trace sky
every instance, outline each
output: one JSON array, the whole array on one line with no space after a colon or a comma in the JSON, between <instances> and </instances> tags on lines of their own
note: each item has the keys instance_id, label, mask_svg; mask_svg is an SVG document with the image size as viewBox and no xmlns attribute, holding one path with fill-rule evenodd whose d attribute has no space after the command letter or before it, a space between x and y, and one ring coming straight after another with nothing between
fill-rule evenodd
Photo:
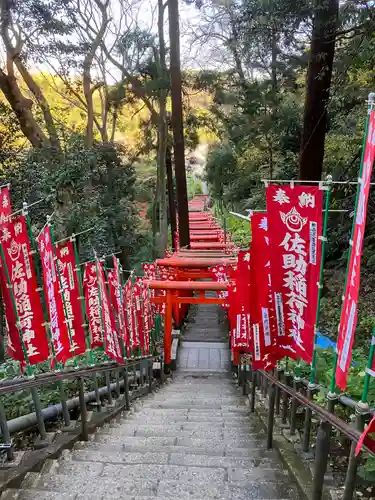
<instances>
[{"instance_id":1,"label":"sky","mask_svg":"<svg viewBox=\"0 0 375 500\"><path fill-rule=\"evenodd\" d=\"M193 4L187 4L184 0L179 0L180 28L180 40L181 62L182 67L186 69L218 69L218 62L212 53L213 48L196 43L192 43L193 39L193 33L194 29L199 23L203 13ZM157 30L157 0L140 0L141 7L139 9L141 13L137 19L146 29L151 28L156 34ZM165 38L168 44L168 21L166 15L165 24Z\"/></svg>"},{"instance_id":2,"label":"sky","mask_svg":"<svg viewBox=\"0 0 375 500\"><path fill-rule=\"evenodd\" d=\"M206 69L218 69L222 63L222 58L218 57L222 52L217 45L193 43L194 33L201 20L203 11L199 10L194 4L188 4L183 0L179 0L181 65L183 69L201 70ZM110 27L112 23L115 31L120 25L122 32L133 29L136 25L157 34L157 12L158 0L110 0ZM32 65L35 72L53 73L53 69L58 67L58 61L52 58L44 62L32 62L29 58L28 62ZM108 84L117 81L122 77L113 65L107 64L108 73L107 78ZM166 8L165 23L165 39L168 47L169 41L167 12ZM129 14L125 16L121 14L120 5L130 5ZM108 41L107 46L110 46L114 38L108 29L107 33ZM72 41L77 41L80 37L76 34L72 36ZM82 0L82 3L89 2L94 5L92 0ZM95 77L96 72L94 68L91 74ZM0 59L4 60L1 56L1 43L0 46ZM227 0L212 0L216 1L229 1ZM72 68L72 74L76 70ZM205 9L209 8L206 3Z\"/></svg>"}]
</instances>

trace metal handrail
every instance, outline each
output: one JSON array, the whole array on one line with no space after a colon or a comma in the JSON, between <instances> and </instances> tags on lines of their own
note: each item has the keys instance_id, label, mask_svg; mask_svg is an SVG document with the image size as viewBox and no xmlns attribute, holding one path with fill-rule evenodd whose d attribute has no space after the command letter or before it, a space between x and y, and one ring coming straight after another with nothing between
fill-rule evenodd
<instances>
[{"instance_id":1,"label":"metal handrail","mask_svg":"<svg viewBox=\"0 0 375 500\"><path fill-rule=\"evenodd\" d=\"M80 377L88 377L99 372L104 373L116 370L130 368L142 361L156 359L160 356L147 356L134 359L121 364L110 362L99 365L96 365L79 369L73 369L61 371L50 372L32 377L19 378L5 383L0 383L0 396L20 391L37 387L37 388L45 386L61 380L70 379Z\"/></svg>"},{"instance_id":2,"label":"metal handrail","mask_svg":"<svg viewBox=\"0 0 375 500\"><path fill-rule=\"evenodd\" d=\"M320 421L316 437L315 456L315 462L312 475L312 486L308 496L313 500L322 500L324 493L324 480L327 469L330 450L330 441L333 428L350 440L351 446L344 489L343 500L352 500L356 484L358 461L355 451L366 421L374 412L366 404L356 403L346 396L326 391L328 409L312 401L313 393L319 386L300 379L293 378L293 387L289 386L288 374L284 372L284 381L280 380L283 370L273 373L262 370L247 370L243 364L238 367L238 381L243 390L243 395L247 394L250 387L250 411L254 413L257 386L261 388L264 398L268 391L267 441L267 448L271 449L273 445L273 433L275 414L280 415L282 424L287 424L288 412L290 408L290 434L294 435L296 431L296 416L298 403L304 407L305 415L302 438L302 450L306 452L310 449L311 416L314 412ZM355 426L346 422L335 414L335 407L338 403L355 409L356 421ZM375 457L374 452L364 444L362 448ZM307 384L307 394L300 393L300 388ZM248 378L249 373L251 377L249 382Z\"/></svg>"}]
</instances>

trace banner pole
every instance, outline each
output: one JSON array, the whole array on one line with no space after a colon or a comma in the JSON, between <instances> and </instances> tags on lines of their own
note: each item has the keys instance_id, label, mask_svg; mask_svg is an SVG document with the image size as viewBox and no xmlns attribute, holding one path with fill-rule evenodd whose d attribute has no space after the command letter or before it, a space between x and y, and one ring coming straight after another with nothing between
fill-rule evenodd
<instances>
[{"instance_id":1,"label":"banner pole","mask_svg":"<svg viewBox=\"0 0 375 500\"><path fill-rule=\"evenodd\" d=\"M329 212L329 207L332 189L332 176L328 175L326 179L327 190L326 191L325 204L323 224L322 237L320 272L319 276L318 289L318 295L316 315L315 325L314 346L312 361L311 365L310 382L311 386L316 383L317 348L316 350L318 328L319 330L320 314L321 300L322 296L325 254L327 239L328 216Z\"/></svg>"},{"instance_id":2,"label":"banner pole","mask_svg":"<svg viewBox=\"0 0 375 500\"><path fill-rule=\"evenodd\" d=\"M34 372L33 368L30 364L29 358L27 352L26 346L23 337L23 333L20 322L19 315L17 309L13 288L10 277L2 245L0 245L0 250L2 263L4 268L7 282L7 285L9 289L13 308L16 319L17 324L17 328L19 335L25 362L26 364L27 373L29 377L34 377Z\"/></svg>"},{"instance_id":3,"label":"banner pole","mask_svg":"<svg viewBox=\"0 0 375 500\"><path fill-rule=\"evenodd\" d=\"M32 260L36 271L37 280L39 285L39 289L44 317L45 321L45 326L47 334L49 341L51 353L53 358L55 367L56 367L57 371L60 371L61 364L57 362L55 349L50 328L49 317L44 292L43 282L38 263L32 256ZM27 228L33 254L38 254L38 249L37 244L32 231L31 222L30 216L28 210L28 204L25 202L23 202L23 206L22 213L26 219Z\"/></svg>"},{"instance_id":4,"label":"banner pole","mask_svg":"<svg viewBox=\"0 0 375 500\"><path fill-rule=\"evenodd\" d=\"M54 239L54 230L53 226L50 222L50 216L47 216L47 226L49 229L51 238L51 242L53 250L53 260L59 282L60 287L60 291L63 303L64 312L65 318L66 323L68 327L68 331L70 347L70 351L73 353L74 361L74 368L78 368L76 356L75 351L75 347L74 342L72 336L71 326L68 318L68 314L65 295L63 287L63 283L61 277L57 255L56 250L56 245Z\"/></svg>"},{"instance_id":5,"label":"banner pole","mask_svg":"<svg viewBox=\"0 0 375 500\"><path fill-rule=\"evenodd\" d=\"M82 275L80 267L79 258L78 248L77 247L76 234L73 233L71 236L71 240L73 244L75 260L76 265L75 270L79 286L82 317L84 321L84 325L86 345L87 361L89 365L93 366L94 364L93 355L91 347L91 340L90 336L88 318L87 319L85 298L83 290Z\"/></svg>"},{"instance_id":6,"label":"banner pole","mask_svg":"<svg viewBox=\"0 0 375 500\"><path fill-rule=\"evenodd\" d=\"M363 177L362 176L364 159L370 116L370 112L373 106L374 102L374 98L370 99L371 94L370 93L368 103L368 109L366 121L365 126L365 131L362 144L362 150L360 166L359 174L359 178ZM351 231L350 241L352 241L356 222L356 215L361 187L361 183L358 181L356 192L356 194L353 219ZM338 361L338 355L337 350L335 351L333 369L330 387L330 392L335 394L336 382L336 372ZM347 282L352 251L352 246L350 244L348 253L347 262L346 273L344 287L344 293L345 293ZM342 303L341 312L342 312L343 305Z\"/></svg>"}]
</instances>

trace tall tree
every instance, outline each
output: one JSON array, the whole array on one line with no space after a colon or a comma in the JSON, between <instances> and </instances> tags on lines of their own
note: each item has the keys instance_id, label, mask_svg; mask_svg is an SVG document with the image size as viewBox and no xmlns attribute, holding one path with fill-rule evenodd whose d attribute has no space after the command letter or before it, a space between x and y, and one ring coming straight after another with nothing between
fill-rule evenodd
<instances>
[{"instance_id":1,"label":"tall tree","mask_svg":"<svg viewBox=\"0 0 375 500\"><path fill-rule=\"evenodd\" d=\"M185 247L190 245L188 202L185 160L184 129L183 122L182 90L180 56L180 38L179 21L178 0L168 0L169 18L170 56L171 102L172 100L172 125L174 144L174 152L175 170L176 186L178 209L180 246Z\"/></svg>"},{"instance_id":2,"label":"tall tree","mask_svg":"<svg viewBox=\"0 0 375 500\"><path fill-rule=\"evenodd\" d=\"M339 6L339 0L316 0L312 33L310 55L307 78L307 85L299 165L299 179L304 180L320 180L322 176L325 139L327 124L327 109L330 92L334 55Z\"/></svg>"}]
</instances>

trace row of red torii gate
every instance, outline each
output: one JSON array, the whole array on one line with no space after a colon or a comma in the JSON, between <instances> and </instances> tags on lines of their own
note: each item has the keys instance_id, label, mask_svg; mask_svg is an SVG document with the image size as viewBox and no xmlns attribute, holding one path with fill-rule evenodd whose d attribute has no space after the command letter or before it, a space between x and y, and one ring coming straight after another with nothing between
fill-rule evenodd
<instances>
[{"instance_id":1,"label":"row of red torii gate","mask_svg":"<svg viewBox=\"0 0 375 500\"><path fill-rule=\"evenodd\" d=\"M250 354L252 368L269 370L275 368L278 361L286 357L311 364L314 371L316 337L319 319L319 304L322 287L323 267L322 251L326 241L326 224L323 225L324 204L324 198L329 196L330 186L324 182L298 185L292 181L288 184L266 184L266 210L250 213L251 240L245 248L240 248L231 241L230 235L224 233L213 213L207 210L207 197L203 195L195 197L189 204L190 247L178 249L152 264L144 264L145 284L152 290L151 301L165 317L164 342L165 363L168 368L171 362L172 326L179 327L189 304L197 303L218 304L227 310L229 326L229 338L233 364L239 364L240 354ZM337 385L345 390L351 356L356 320L356 302L358 295L359 264L357 259L352 281L347 283L348 298L342 310L338 342L336 377ZM215 291L217 296L207 296L206 291Z\"/></svg>"}]
</instances>

